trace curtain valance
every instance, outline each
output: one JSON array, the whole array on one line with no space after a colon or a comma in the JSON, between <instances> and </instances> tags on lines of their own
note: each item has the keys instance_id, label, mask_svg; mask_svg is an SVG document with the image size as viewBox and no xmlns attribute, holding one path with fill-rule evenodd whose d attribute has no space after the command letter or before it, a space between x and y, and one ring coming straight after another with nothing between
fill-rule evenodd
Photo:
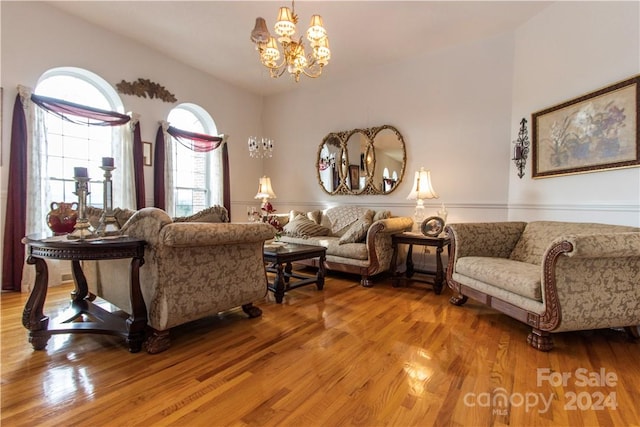
<instances>
[{"instance_id":1,"label":"curtain valance","mask_svg":"<svg viewBox=\"0 0 640 427\"><path fill-rule=\"evenodd\" d=\"M129 115L108 111L74 103L59 99L33 94L31 96L32 102L47 111L58 116L62 119L77 124L85 124L85 122L79 122L73 118L78 117L89 120L89 125L96 126L119 126L127 123L132 119Z\"/></svg>"},{"instance_id":2,"label":"curtain valance","mask_svg":"<svg viewBox=\"0 0 640 427\"><path fill-rule=\"evenodd\" d=\"M167 133L177 140L182 145L196 152L208 152L217 149L221 144L223 140L223 137L209 135L197 133L179 129L172 126L167 127Z\"/></svg>"}]
</instances>

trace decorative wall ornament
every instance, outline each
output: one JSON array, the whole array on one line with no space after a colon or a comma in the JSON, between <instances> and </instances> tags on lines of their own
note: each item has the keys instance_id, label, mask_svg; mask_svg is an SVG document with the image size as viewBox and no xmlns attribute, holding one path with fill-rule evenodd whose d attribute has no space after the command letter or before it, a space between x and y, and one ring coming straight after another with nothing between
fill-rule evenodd
<instances>
[{"instance_id":1,"label":"decorative wall ornament","mask_svg":"<svg viewBox=\"0 0 640 427\"><path fill-rule=\"evenodd\" d=\"M177 101L175 95L169 92L164 86L146 79L138 78L138 80L133 82L127 82L123 80L115 86L119 92L128 95L134 95L140 97L147 98L147 96L152 99L157 98L165 102L173 103Z\"/></svg>"},{"instance_id":2,"label":"decorative wall ornament","mask_svg":"<svg viewBox=\"0 0 640 427\"><path fill-rule=\"evenodd\" d=\"M518 171L518 176L521 180L524 175L524 170L528 156L530 143L528 137L527 124L527 120L523 117L520 123L520 128L517 139L514 143L515 144L514 151L514 156L512 160L515 162L516 167Z\"/></svg>"}]
</instances>

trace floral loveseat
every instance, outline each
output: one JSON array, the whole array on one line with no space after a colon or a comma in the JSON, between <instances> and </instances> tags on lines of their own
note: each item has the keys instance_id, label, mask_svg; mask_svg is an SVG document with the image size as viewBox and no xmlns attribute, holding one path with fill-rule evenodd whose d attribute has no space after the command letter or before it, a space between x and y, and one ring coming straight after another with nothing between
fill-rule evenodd
<instances>
[{"instance_id":1,"label":"floral loveseat","mask_svg":"<svg viewBox=\"0 0 640 427\"><path fill-rule=\"evenodd\" d=\"M169 347L169 330L173 327L240 306L251 317L260 316L261 310L251 304L263 298L267 291L267 280L262 251L264 241L274 237L275 229L264 223L242 224L216 221L228 221L224 207L214 207L187 218L171 218L162 210L155 208L144 208L136 212L116 211L118 222L126 220L121 229L123 234L143 239L147 242L144 263L140 269L140 283L148 314L148 325L153 331L146 343L148 353L157 353ZM86 262L83 266L91 292L125 311L130 313L129 286L129 260L110 260ZM89 212L90 221L94 222L99 215L99 210Z\"/></svg>"},{"instance_id":2,"label":"floral loveseat","mask_svg":"<svg viewBox=\"0 0 640 427\"><path fill-rule=\"evenodd\" d=\"M373 286L370 277L389 270L392 256L392 234L410 230L414 221L407 217L393 217L388 210L375 211L367 208L355 206L339 206L327 209L307 212L292 211L288 214L279 214L278 218L283 228L281 240L285 242L323 246L327 248L325 267L331 270L360 274L362 286L368 287ZM317 267L317 258L300 263Z\"/></svg>"},{"instance_id":3,"label":"floral loveseat","mask_svg":"<svg viewBox=\"0 0 640 427\"><path fill-rule=\"evenodd\" d=\"M625 327L630 335L637 337L640 323L640 228L601 224L540 221L530 223L514 222L450 224L446 227L452 241L447 278L449 286L455 292L450 303L461 306L470 297L529 325L533 328L527 339L528 343L538 350L547 351L553 348L550 332Z\"/></svg>"}]
</instances>

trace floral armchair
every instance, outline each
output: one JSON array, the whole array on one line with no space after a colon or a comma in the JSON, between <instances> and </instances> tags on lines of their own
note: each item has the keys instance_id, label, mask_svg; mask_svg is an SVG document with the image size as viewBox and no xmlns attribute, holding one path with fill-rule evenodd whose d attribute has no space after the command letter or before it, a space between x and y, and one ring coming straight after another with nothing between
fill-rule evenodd
<instances>
[{"instance_id":1,"label":"floral armchair","mask_svg":"<svg viewBox=\"0 0 640 427\"><path fill-rule=\"evenodd\" d=\"M169 329L179 325L240 306L251 317L261 316L261 310L251 304L263 298L267 291L267 280L263 257L263 243L274 236L274 228L267 224L260 223L246 224L222 222L193 222L205 220L224 220L229 217L219 212L211 218L211 211L195 215L187 220L173 219L159 208L143 208L132 215L121 228L123 234L143 239L147 242L144 263L140 270L140 282L148 313L148 326L153 330L146 343L147 351L156 354L170 346ZM90 291L125 311L130 312L127 260L111 260L86 263L85 267Z\"/></svg>"}]
</instances>

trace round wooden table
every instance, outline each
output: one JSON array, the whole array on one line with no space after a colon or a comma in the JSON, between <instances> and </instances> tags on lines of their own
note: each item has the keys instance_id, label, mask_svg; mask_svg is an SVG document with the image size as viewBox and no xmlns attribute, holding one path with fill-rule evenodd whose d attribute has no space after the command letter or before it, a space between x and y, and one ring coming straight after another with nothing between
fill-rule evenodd
<instances>
[{"instance_id":1,"label":"round wooden table","mask_svg":"<svg viewBox=\"0 0 640 427\"><path fill-rule=\"evenodd\" d=\"M70 240L65 236L49 236L44 235L29 235L21 240L26 246L28 258L26 263L35 265L36 274L34 287L27 301L23 312L22 323L29 331L29 341L35 350L44 350L51 335L70 333L91 333L117 335L123 336L127 341L131 353L139 352L145 339L145 332L147 321L147 313L139 282L139 269L144 263L144 254L145 240L123 237L83 240ZM132 258L130 266L130 294L132 313L126 319L110 312L93 303L95 296L89 293L86 279L79 261L125 259ZM54 319L50 319L43 312L48 286L48 269L45 259L70 260L72 264L72 271L76 289L71 294L70 308ZM75 321L86 313L92 321Z\"/></svg>"}]
</instances>

